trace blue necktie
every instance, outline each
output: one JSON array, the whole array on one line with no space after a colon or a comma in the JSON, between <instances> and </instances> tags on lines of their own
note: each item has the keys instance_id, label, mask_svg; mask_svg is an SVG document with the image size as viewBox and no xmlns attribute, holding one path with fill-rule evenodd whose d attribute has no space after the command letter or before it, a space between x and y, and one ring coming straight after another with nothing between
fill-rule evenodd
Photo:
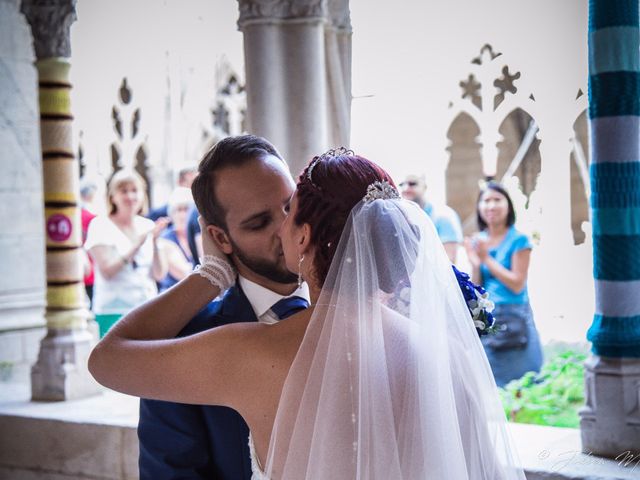
<instances>
[{"instance_id":1,"label":"blue necktie","mask_svg":"<svg viewBox=\"0 0 640 480\"><path fill-rule=\"evenodd\" d=\"M294 296L290 297L284 298L274 304L271 309L276 316L281 320L286 318L304 309L308 308L309 302L305 299L298 296Z\"/></svg>"}]
</instances>

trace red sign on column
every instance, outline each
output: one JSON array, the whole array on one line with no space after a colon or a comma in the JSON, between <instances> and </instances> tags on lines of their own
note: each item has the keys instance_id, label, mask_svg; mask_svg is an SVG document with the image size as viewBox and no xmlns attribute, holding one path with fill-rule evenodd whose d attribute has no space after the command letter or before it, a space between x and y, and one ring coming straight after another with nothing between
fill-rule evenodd
<instances>
[{"instance_id":1,"label":"red sign on column","mask_svg":"<svg viewBox=\"0 0 640 480\"><path fill-rule=\"evenodd\" d=\"M72 230L72 225L71 221L67 216L60 214L54 214L48 218L46 227L48 236L52 241L59 242L64 242L71 236Z\"/></svg>"}]
</instances>

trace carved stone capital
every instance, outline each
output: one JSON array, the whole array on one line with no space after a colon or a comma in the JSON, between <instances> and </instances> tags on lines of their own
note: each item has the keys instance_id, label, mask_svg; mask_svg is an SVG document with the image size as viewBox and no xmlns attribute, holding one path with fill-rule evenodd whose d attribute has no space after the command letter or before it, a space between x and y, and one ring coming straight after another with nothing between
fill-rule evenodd
<instances>
[{"instance_id":1,"label":"carved stone capital","mask_svg":"<svg viewBox=\"0 0 640 480\"><path fill-rule=\"evenodd\" d=\"M23 0L21 10L31 27L33 37L36 56L38 60L55 57L71 57L70 34L70 26L76 19L76 0Z\"/></svg>"},{"instance_id":2,"label":"carved stone capital","mask_svg":"<svg viewBox=\"0 0 640 480\"><path fill-rule=\"evenodd\" d=\"M326 17L327 9L327 0L238 0L240 16L238 22L239 27L241 28L248 23L254 23L287 20L294 20Z\"/></svg>"},{"instance_id":3,"label":"carved stone capital","mask_svg":"<svg viewBox=\"0 0 640 480\"><path fill-rule=\"evenodd\" d=\"M338 29L351 30L351 25L349 5L349 0L328 0L329 18L332 26Z\"/></svg>"}]
</instances>

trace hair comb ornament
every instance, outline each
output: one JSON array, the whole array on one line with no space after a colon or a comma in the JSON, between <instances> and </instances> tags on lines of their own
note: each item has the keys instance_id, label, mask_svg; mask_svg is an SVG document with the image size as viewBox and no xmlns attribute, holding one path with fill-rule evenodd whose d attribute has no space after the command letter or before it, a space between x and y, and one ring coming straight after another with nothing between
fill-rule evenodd
<instances>
[{"instance_id":1,"label":"hair comb ornament","mask_svg":"<svg viewBox=\"0 0 640 480\"><path fill-rule=\"evenodd\" d=\"M376 181L368 186L366 194L363 199L365 203L369 203L379 199L397 199L401 198L398 190L394 187L387 181Z\"/></svg>"},{"instance_id":2,"label":"hair comb ornament","mask_svg":"<svg viewBox=\"0 0 640 480\"><path fill-rule=\"evenodd\" d=\"M320 155L315 157L312 161L307 170L306 176L310 183L319 189L320 187L315 184L312 179L312 172L315 167L320 161L338 157L351 155L355 155L354 151L341 146L330 150Z\"/></svg>"}]
</instances>

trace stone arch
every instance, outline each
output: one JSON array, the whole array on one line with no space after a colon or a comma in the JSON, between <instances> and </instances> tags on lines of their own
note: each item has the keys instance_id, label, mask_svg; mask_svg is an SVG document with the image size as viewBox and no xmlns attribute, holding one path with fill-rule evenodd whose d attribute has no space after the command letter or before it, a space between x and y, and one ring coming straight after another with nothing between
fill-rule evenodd
<instances>
[{"instance_id":1,"label":"stone arch","mask_svg":"<svg viewBox=\"0 0 640 480\"><path fill-rule=\"evenodd\" d=\"M527 135L538 131L533 118L530 114L521 108L515 108L503 120L498 130L503 139L497 143L498 155L496 180L502 180L509 169L513 167L512 162L517 161L518 152L522 145L526 150L513 174L519 179L521 189L528 199L535 189L541 169L541 158L539 148L540 141L535 135L526 149Z\"/></svg>"},{"instance_id":2,"label":"stone arch","mask_svg":"<svg viewBox=\"0 0 640 480\"><path fill-rule=\"evenodd\" d=\"M574 135L573 141L574 147L570 155L570 187L571 209L571 226L575 245L581 244L586 240L586 235L582 228L582 224L590 219L588 191L590 191L589 178L588 174L590 157L589 153L588 124L586 108L577 118L573 125Z\"/></svg>"},{"instance_id":3,"label":"stone arch","mask_svg":"<svg viewBox=\"0 0 640 480\"><path fill-rule=\"evenodd\" d=\"M447 137L450 143L447 149L449 153L449 161L445 172L446 186L446 203L456 211L460 217L465 235L476 231L475 212L475 203L479 190L479 182L483 177L483 172L480 148L481 147L477 140L480 133L479 127L475 120L467 113L461 112L453 120L447 132Z\"/></svg>"}]
</instances>

